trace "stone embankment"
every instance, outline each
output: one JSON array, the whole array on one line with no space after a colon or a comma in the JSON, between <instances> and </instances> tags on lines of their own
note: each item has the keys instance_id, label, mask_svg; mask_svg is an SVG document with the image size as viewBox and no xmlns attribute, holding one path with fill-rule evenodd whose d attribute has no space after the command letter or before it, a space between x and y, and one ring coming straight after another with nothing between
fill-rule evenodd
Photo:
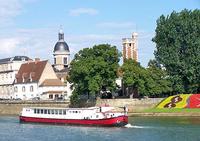
<instances>
[{"instance_id":1,"label":"stone embankment","mask_svg":"<svg viewBox=\"0 0 200 141\"><path fill-rule=\"evenodd\" d=\"M103 106L107 105L116 107L120 107L127 106L129 110L129 116L198 116L199 118L200 114L200 113L192 113L194 112L185 113L179 112L181 113L153 113L155 112L148 113L140 112L146 109L152 108L154 107L164 99L160 98L145 98L143 99L97 99L96 104L96 106ZM0 101L0 115L19 115L23 107L69 107L69 101Z\"/></svg>"},{"instance_id":2,"label":"stone embankment","mask_svg":"<svg viewBox=\"0 0 200 141\"><path fill-rule=\"evenodd\" d=\"M96 103L97 106L106 105L117 107L121 107L126 106L128 107L130 113L137 112L150 108L153 108L154 107L164 99L162 98L144 98L140 99L98 99Z\"/></svg>"},{"instance_id":3,"label":"stone embankment","mask_svg":"<svg viewBox=\"0 0 200 141\"><path fill-rule=\"evenodd\" d=\"M69 107L69 101L0 101L0 115L19 115L23 107ZM131 113L140 111L146 109L154 107L157 104L162 100L163 100L162 98L158 98L150 99L152 98L149 98L145 99L98 99L96 102L96 106L102 106L107 105L117 107L121 107L126 106L129 108L129 112Z\"/></svg>"},{"instance_id":4,"label":"stone embankment","mask_svg":"<svg viewBox=\"0 0 200 141\"><path fill-rule=\"evenodd\" d=\"M23 107L68 107L69 105L69 101L0 101L0 115L19 115Z\"/></svg>"}]
</instances>

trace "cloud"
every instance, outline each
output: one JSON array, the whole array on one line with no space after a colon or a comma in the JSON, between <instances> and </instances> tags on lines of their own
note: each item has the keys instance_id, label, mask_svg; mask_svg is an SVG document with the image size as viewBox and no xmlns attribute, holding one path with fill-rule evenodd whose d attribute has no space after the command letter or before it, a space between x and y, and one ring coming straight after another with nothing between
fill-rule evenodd
<instances>
[{"instance_id":1,"label":"cloud","mask_svg":"<svg viewBox=\"0 0 200 141\"><path fill-rule=\"evenodd\" d=\"M131 22L105 22L97 24L98 27L109 28L134 28L135 26L135 24Z\"/></svg>"},{"instance_id":2,"label":"cloud","mask_svg":"<svg viewBox=\"0 0 200 141\"><path fill-rule=\"evenodd\" d=\"M25 3L28 3L36 1L37 0L0 0L0 26L6 26L10 24L12 24L12 22L13 18L20 14L23 10L23 7Z\"/></svg>"},{"instance_id":3,"label":"cloud","mask_svg":"<svg viewBox=\"0 0 200 141\"><path fill-rule=\"evenodd\" d=\"M9 55L13 53L19 44L20 45L22 42L22 40L18 38L12 37L14 38L1 38L0 41L0 53L6 55L4 54L9 54Z\"/></svg>"},{"instance_id":4,"label":"cloud","mask_svg":"<svg viewBox=\"0 0 200 141\"><path fill-rule=\"evenodd\" d=\"M13 34L9 34L9 38L8 35L1 35L0 38L0 58L9 57L17 55L24 55L28 56L32 58L39 57L41 57L41 59L52 59L52 54L53 48L54 46L57 39L57 31L53 32L52 29L43 28L45 29L40 28L42 29L17 29L13 30ZM54 38L55 37L56 40L55 41Z\"/></svg>"},{"instance_id":5,"label":"cloud","mask_svg":"<svg viewBox=\"0 0 200 141\"><path fill-rule=\"evenodd\" d=\"M20 0L5 0L7 1L1 0L0 3L0 23L8 22L10 20L21 12L22 1Z\"/></svg>"},{"instance_id":6,"label":"cloud","mask_svg":"<svg viewBox=\"0 0 200 141\"><path fill-rule=\"evenodd\" d=\"M99 13L98 10L91 8L79 8L75 9L71 9L69 12L69 15L72 16L88 15L97 15Z\"/></svg>"}]
</instances>

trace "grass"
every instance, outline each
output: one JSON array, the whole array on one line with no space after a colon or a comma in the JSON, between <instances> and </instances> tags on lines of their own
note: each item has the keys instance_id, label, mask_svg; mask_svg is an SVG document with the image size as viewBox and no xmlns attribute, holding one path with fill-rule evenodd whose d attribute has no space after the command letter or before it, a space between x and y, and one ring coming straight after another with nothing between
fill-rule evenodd
<instances>
[{"instance_id":1,"label":"grass","mask_svg":"<svg viewBox=\"0 0 200 141\"><path fill-rule=\"evenodd\" d=\"M140 112L147 113L200 113L200 108L196 108L192 109L188 108L170 108L172 109L168 108L149 108L151 109L146 109Z\"/></svg>"}]
</instances>

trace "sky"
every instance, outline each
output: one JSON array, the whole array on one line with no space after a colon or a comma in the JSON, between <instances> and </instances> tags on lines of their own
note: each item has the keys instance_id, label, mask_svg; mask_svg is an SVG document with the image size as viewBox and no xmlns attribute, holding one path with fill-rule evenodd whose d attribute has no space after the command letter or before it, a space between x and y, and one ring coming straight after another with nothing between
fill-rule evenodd
<instances>
[{"instance_id":1,"label":"sky","mask_svg":"<svg viewBox=\"0 0 200 141\"><path fill-rule=\"evenodd\" d=\"M55 43L58 41L58 32L61 26L65 34L65 40L69 46L71 55L71 59L73 59L74 54L83 48L90 47L97 44L106 43L117 46L120 52L122 50L122 38L130 38L133 32L138 32L138 58L142 66L146 67L149 60L154 58L153 53L156 45L151 41L155 34L156 25L156 21L162 14L166 16L167 15L174 11L179 12L185 8L191 10L200 9L200 0L136 0L59 0L0 0L0 58L11 57L17 55L26 55L34 59L35 58L48 59L51 63L53 59L53 51Z\"/></svg>"}]
</instances>

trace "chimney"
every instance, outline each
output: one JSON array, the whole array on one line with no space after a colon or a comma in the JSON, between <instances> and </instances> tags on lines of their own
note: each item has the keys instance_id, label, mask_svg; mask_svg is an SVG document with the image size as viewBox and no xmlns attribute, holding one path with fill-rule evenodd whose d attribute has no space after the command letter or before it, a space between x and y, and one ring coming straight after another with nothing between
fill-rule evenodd
<instances>
[{"instance_id":1,"label":"chimney","mask_svg":"<svg viewBox=\"0 0 200 141\"><path fill-rule=\"evenodd\" d=\"M22 74L22 82L24 82L25 81L24 74Z\"/></svg>"},{"instance_id":2,"label":"chimney","mask_svg":"<svg viewBox=\"0 0 200 141\"><path fill-rule=\"evenodd\" d=\"M32 73L31 71L29 78L30 82L32 82Z\"/></svg>"},{"instance_id":3,"label":"chimney","mask_svg":"<svg viewBox=\"0 0 200 141\"><path fill-rule=\"evenodd\" d=\"M37 64L40 60L40 58L35 58L35 64Z\"/></svg>"},{"instance_id":4,"label":"chimney","mask_svg":"<svg viewBox=\"0 0 200 141\"><path fill-rule=\"evenodd\" d=\"M32 62L33 62L30 58L27 62L28 64Z\"/></svg>"}]
</instances>

